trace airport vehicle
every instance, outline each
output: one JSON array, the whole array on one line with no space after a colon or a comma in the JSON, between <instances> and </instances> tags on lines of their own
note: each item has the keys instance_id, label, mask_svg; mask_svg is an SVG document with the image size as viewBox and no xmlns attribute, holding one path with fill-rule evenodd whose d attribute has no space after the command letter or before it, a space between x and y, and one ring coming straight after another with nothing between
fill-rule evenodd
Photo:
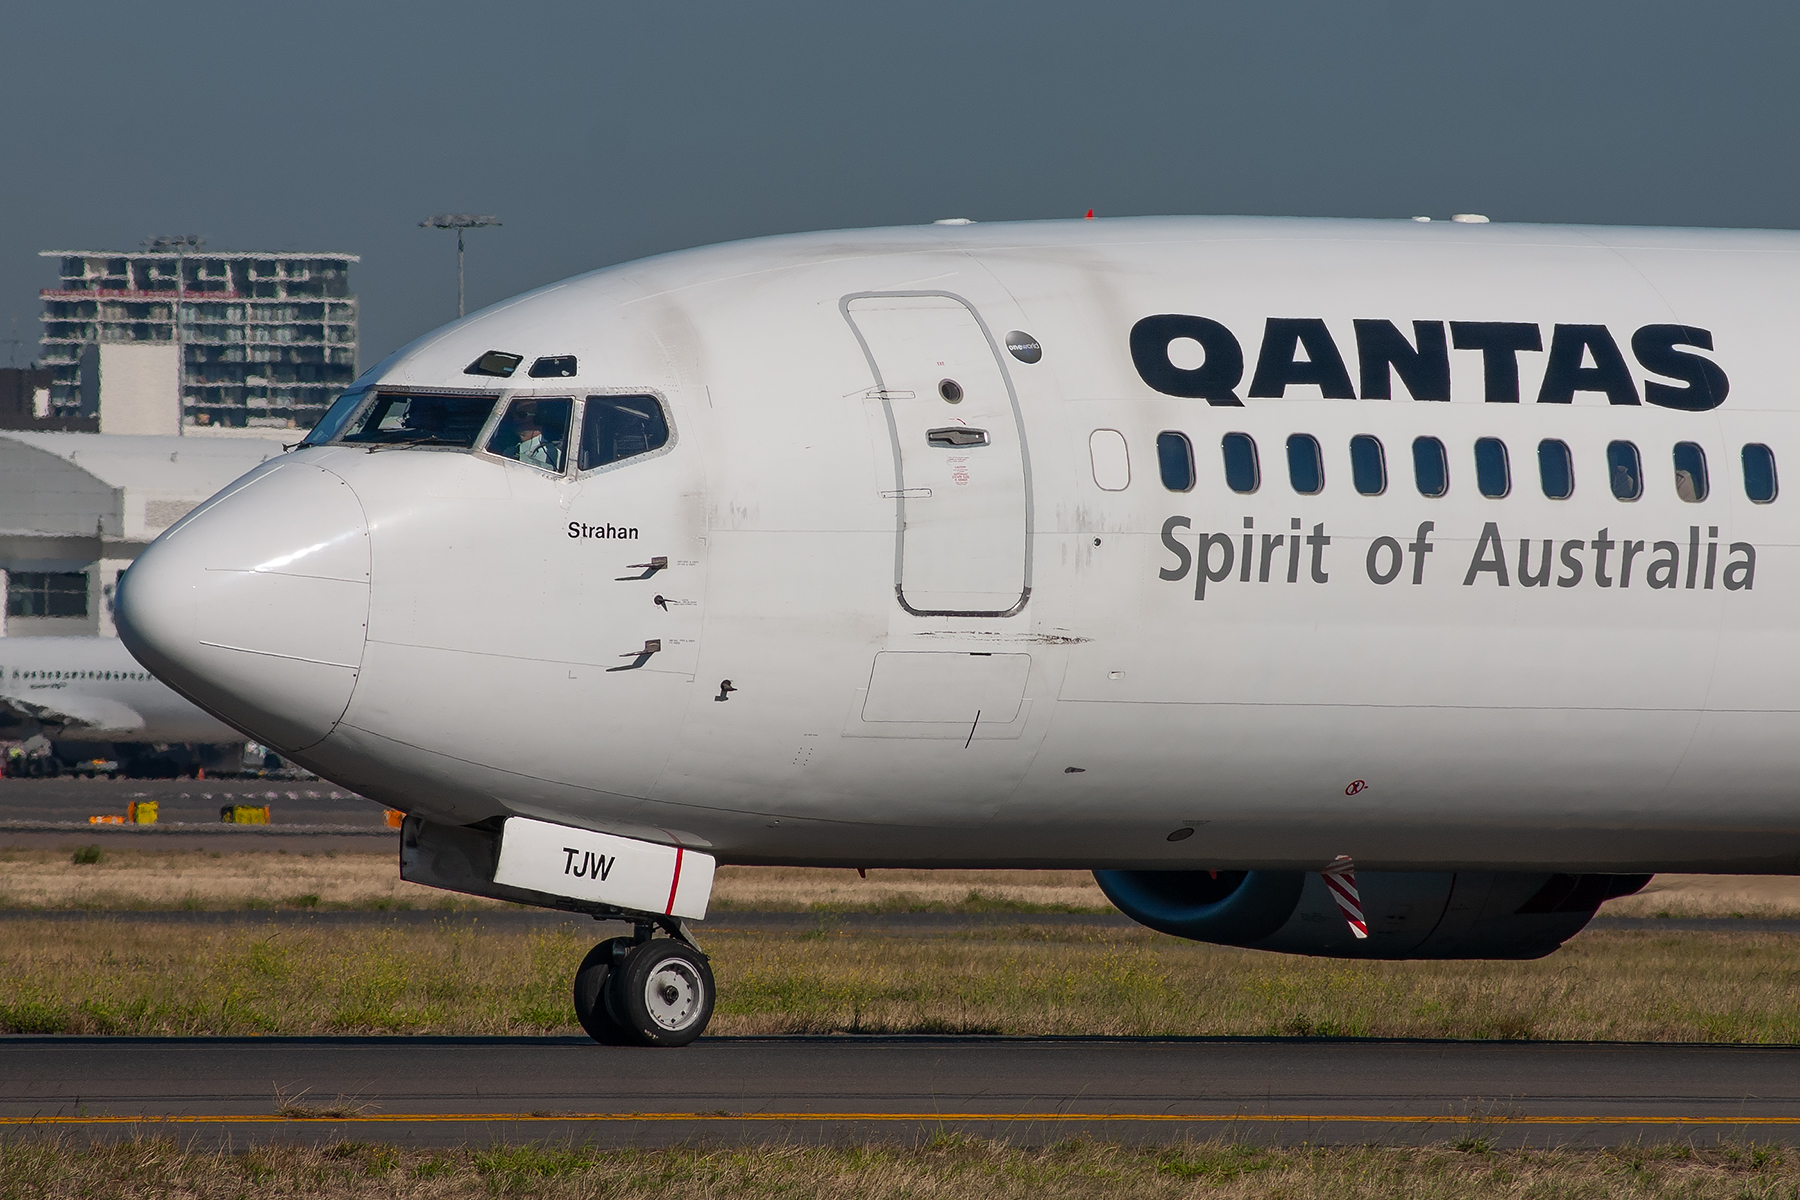
<instances>
[{"instance_id":1,"label":"airport vehicle","mask_svg":"<svg viewBox=\"0 0 1800 1200\"><path fill-rule=\"evenodd\" d=\"M9 761L9 773L30 775L61 774L173 773L189 763L204 765L214 757L201 748L243 744L244 736L177 694L146 670L116 638L97 636L0 638L0 735L21 738L32 750Z\"/></svg>"},{"instance_id":2,"label":"airport vehicle","mask_svg":"<svg viewBox=\"0 0 1800 1200\"><path fill-rule=\"evenodd\" d=\"M1604 902L1663 870L1788 873L1800 870L1800 693L1794 503L1778 489L1778 466L1800 462L1800 235L1773 232L1576 228L1452 222L1149 218L871 230L772 238L663 256L579 276L487 309L420 339L364 375L294 453L251 472L167 531L130 569L117 615L127 645L170 686L317 773L405 812L401 873L439 887L636 920L636 935L598 945L576 976L577 1011L596 1038L678 1045L705 1027L714 983L685 921L703 916L713 863L1092 868L1118 907L1149 926L1199 940L1308 954L1375 957L1533 957L1552 952Z\"/></svg>"}]
</instances>

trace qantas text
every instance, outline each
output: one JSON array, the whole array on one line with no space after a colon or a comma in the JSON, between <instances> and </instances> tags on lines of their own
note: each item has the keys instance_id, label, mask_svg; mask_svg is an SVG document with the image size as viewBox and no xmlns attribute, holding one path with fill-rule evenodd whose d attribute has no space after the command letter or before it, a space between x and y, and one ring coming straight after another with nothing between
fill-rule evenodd
<instances>
[{"instance_id":1,"label":"qantas text","mask_svg":"<svg viewBox=\"0 0 1800 1200\"><path fill-rule=\"evenodd\" d=\"M1327 399L1392 399L1395 375L1414 401L1451 401L1450 350L1479 353L1483 367L1483 400L1492 403L1520 402L1520 354L1545 353L1544 329L1530 322L1413 321L1410 340L1391 320L1353 321L1358 379L1354 385L1345 357L1322 318L1267 318L1247 396L1281 398L1290 386L1312 385ZM1689 411L1707 411L1722 404L1730 388L1726 373L1716 362L1695 352L1714 348L1710 330L1675 324L1645 324L1630 335L1629 347L1648 378L1640 386L1611 331L1603 324L1556 324L1550 327L1543 379L1535 398L1538 403L1571 403L1577 393L1598 393L1615 405L1649 404ZM1225 325L1200 315L1160 314L1139 319L1129 334L1130 353L1141 380L1160 394L1204 399L1213 405L1238 405L1246 358L1237 336ZM1198 343L1205 355L1199 366L1180 368L1171 360L1170 345L1184 339Z\"/></svg>"}]
</instances>

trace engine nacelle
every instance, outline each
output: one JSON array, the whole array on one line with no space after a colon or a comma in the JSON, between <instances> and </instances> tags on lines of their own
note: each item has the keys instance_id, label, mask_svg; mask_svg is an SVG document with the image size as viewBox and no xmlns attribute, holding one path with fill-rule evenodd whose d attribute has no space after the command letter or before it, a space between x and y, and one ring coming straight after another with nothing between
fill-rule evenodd
<instances>
[{"instance_id":1,"label":"engine nacelle","mask_svg":"<svg viewBox=\"0 0 1800 1200\"><path fill-rule=\"evenodd\" d=\"M1319 873L1256 871L1095 871L1096 880L1109 899L1135 921L1168 934L1199 941L1313 956L1383 959L1466 958L1529 959L1547 956L1587 924L1603 901L1640 890L1650 875L1465 872L1356 872L1356 880L1369 936L1355 939Z\"/></svg>"}]
</instances>

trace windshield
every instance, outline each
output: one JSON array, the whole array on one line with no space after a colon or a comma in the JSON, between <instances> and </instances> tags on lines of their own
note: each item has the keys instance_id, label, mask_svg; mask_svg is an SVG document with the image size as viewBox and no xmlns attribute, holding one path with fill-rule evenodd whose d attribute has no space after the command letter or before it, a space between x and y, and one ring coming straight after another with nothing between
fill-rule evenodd
<instances>
[{"instance_id":1,"label":"windshield","mask_svg":"<svg viewBox=\"0 0 1800 1200\"><path fill-rule=\"evenodd\" d=\"M302 441L302 445L319 445L327 443L339 435L368 394L370 387L364 386L346 391L336 400Z\"/></svg>"},{"instance_id":2,"label":"windshield","mask_svg":"<svg viewBox=\"0 0 1800 1200\"><path fill-rule=\"evenodd\" d=\"M462 395L381 393L353 432L342 437L346 444L411 445L471 448L499 398L493 395Z\"/></svg>"}]
</instances>

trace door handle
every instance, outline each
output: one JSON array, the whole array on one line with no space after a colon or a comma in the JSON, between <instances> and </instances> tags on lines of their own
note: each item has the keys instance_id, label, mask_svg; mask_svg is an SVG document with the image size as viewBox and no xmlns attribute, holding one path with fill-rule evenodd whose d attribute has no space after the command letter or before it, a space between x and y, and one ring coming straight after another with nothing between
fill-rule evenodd
<instances>
[{"instance_id":1,"label":"door handle","mask_svg":"<svg viewBox=\"0 0 1800 1200\"><path fill-rule=\"evenodd\" d=\"M927 430L928 444L934 447L951 448L962 448L989 445L988 430L958 426L932 429Z\"/></svg>"},{"instance_id":2,"label":"door handle","mask_svg":"<svg viewBox=\"0 0 1800 1200\"><path fill-rule=\"evenodd\" d=\"M607 669L607 673L619 672L641 668L653 654L660 652L661 648L661 639L645 640L643 650L619 655L622 658L632 658L632 662L625 665Z\"/></svg>"},{"instance_id":3,"label":"door handle","mask_svg":"<svg viewBox=\"0 0 1800 1200\"><path fill-rule=\"evenodd\" d=\"M666 556L656 556L645 563L629 564L626 569L631 570L642 570L643 574L632 576L616 577L616 581L635 581L649 578L659 571L667 569L668 565L668 560Z\"/></svg>"}]
</instances>

